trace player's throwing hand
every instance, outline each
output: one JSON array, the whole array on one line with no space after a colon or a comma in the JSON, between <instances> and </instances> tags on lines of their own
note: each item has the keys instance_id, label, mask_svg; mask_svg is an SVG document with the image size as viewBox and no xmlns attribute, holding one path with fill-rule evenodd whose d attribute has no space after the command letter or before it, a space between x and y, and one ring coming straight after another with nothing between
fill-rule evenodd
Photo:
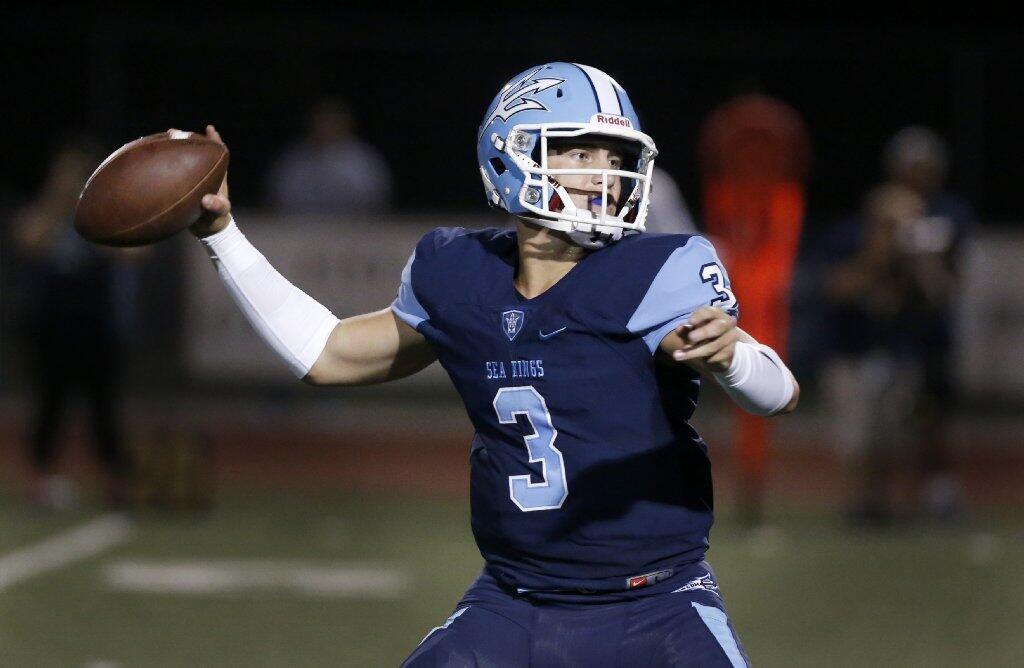
<instances>
[{"instance_id":1,"label":"player's throwing hand","mask_svg":"<svg viewBox=\"0 0 1024 668\"><path fill-rule=\"evenodd\" d=\"M204 196L201 202L204 209L211 214L203 217L200 221L191 226L190 230L198 237L204 237L215 233L225 228L229 220L231 205L228 194L227 174L224 179L217 194ZM206 137L224 145L223 140L213 125L206 125Z\"/></svg>"}]
</instances>

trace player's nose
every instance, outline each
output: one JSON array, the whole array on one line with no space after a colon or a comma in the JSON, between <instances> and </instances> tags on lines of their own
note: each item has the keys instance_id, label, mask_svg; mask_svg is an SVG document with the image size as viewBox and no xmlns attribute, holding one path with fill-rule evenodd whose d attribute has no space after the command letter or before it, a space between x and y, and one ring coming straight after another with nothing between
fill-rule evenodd
<instances>
[{"instance_id":1,"label":"player's nose","mask_svg":"<svg viewBox=\"0 0 1024 668\"><path fill-rule=\"evenodd\" d=\"M591 174L591 185L601 188L606 177L603 173ZM614 175L607 175L607 187L610 192L616 187L619 177ZM608 164L598 164L596 168L599 169L613 169L612 165Z\"/></svg>"}]
</instances>

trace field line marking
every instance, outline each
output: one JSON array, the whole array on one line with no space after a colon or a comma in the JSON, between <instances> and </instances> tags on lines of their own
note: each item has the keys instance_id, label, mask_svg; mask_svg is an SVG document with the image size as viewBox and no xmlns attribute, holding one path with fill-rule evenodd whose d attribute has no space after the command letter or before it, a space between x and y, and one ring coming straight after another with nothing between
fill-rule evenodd
<instances>
[{"instance_id":1,"label":"field line marking","mask_svg":"<svg viewBox=\"0 0 1024 668\"><path fill-rule=\"evenodd\" d=\"M194 560L123 560L106 564L101 574L110 588L135 592L202 595L261 590L291 590L307 596L394 599L406 594L412 580L406 572L377 565L341 562L317 562L302 560Z\"/></svg>"},{"instance_id":2,"label":"field line marking","mask_svg":"<svg viewBox=\"0 0 1024 668\"><path fill-rule=\"evenodd\" d=\"M28 546L0 556L0 592L20 582L38 575L64 567L74 562L92 557L108 550L125 540L129 535L131 522L121 514L111 513L103 515Z\"/></svg>"}]
</instances>

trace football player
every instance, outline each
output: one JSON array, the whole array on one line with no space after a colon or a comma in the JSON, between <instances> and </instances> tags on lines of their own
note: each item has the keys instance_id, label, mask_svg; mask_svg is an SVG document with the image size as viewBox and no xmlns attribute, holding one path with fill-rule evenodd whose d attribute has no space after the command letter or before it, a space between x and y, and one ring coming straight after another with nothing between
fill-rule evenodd
<instances>
[{"instance_id":1,"label":"football player","mask_svg":"<svg viewBox=\"0 0 1024 668\"><path fill-rule=\"evenodd\" d=\"M703 372L715 378L738 404L760 416L788 412L797 405L798 385L777 354L736 328L737 305L725 270L709 241L698 235L642 235L656 150L621 86L595 67L553 62L521 72L502 88L485 114L476 143L487 203L514 216L515 230L438 228L416 245L402 273L397 297L390 308L341 320L281 276L247 240L231 217L226 189L203 200L216 219L195 228L225 284L254 327L297 376L314 385L362 385L402 378L440 360L458 391L476 431L470 451L472 528L486 566L444 623L430 632L407 660L407 666L681 666L746 666L747 659L726 614L714 573L704 560L712 519L712 485L706 445L687 422L695 408Z\"/></svg>"}]
</instances>

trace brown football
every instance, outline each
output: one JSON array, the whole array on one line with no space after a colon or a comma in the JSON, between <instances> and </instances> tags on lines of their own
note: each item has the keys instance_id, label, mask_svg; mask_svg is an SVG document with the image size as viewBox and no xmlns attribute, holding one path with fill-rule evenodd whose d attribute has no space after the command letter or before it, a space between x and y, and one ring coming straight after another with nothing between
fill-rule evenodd
<instances>
[{"instance_id":1,"label":"brown football","mask_svg":"<svg viewBox=\"0 0 1024 668\"><path fill-rule=\"evenodd\" d=\"M204 195L217 192L228 168L228 151L225 146L200 134L172 131L143 137L121 147L100 164L85 185L76 209L74 225L78 233L87 240L109 246L141 246L164 239L197 222L204 213L200 202Z\"/></svg>"}]
</instances>

